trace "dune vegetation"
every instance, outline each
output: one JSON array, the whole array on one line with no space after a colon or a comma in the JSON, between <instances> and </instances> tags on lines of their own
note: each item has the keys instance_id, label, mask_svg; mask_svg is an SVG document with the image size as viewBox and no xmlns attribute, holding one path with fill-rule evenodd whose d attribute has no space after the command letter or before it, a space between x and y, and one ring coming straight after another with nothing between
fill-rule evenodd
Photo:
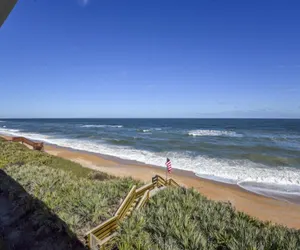
<instances>
[{"instance_id":1,"label":"dune vegetation","mask_svg":"<svg viewBox=\"0 0 300 250\"><path fill-rule=\"evenodd\" d=\"M84 168L79 164L41 152L34 151L18 143L8 142L0 139L0 203L0 249L24 249L28 246L32 249L82 249L83 235L89 230L112 216L132 186L142 184L130 178L116 178L103 173ZM114 240L115 245L121 250L137 249L142 250L177 250L181 249L234 250L291 250L300 249L300 231L287 228L267 222L262 222L236 210L228 203L211 201L192 189L176 188L164 189L149 200L145 207L122 222L117 236ZM6 244L12 244L10 248Z\"/></svg>"},{"instance_id":2,"label":"dune vegetation","mask_svg":"<svg viewBox=\"0 0 300 250\"><path fill-rule=\"evenodd\" d=\"M117 240L117 245L120 250L138 249L143 250L153 250L157 249L170 250L188 249L227 250L292 250L300 249L300 231L286 228L282 226L275 225L257 220L243 213L237 211L228 203L224 203L212 201L204 197L198 192L192 189L173 188L163 190L153 197L142 210L133 214L132 216L122 223Z\"/></svg>"},{"instance_id":3,"label":"dune vegetation","mask_svg":"<svg viewBox=\"0 0 300 250\"><path fill-rule=\"evenodd\" d=\"M140 183L130 178L116 178L100 172L81 167L79 164L40 152L28 149L27 147L18 143L9 142L2 140L0 142L0 159L3 176L7 175L1 183L0 188L0 194L13 204L12 209L20 208L20 217L28 217L31 224L40 226L32 228L32 233L38 233L48 222L49 213L42 213L45 207L59 218L55 223L51 223L50 228L56 228L58 230L62 228L67 228L66 233L70 235L74 234L83 242L83 235L88 231L113 215L123 199L133 185L140 185ZM36 204L29 196L41 202L44 206L37 208ZM1 237L6 234L4 225L4 231L0 233ZM11 185L12 181L18 185ZM22 192L18 189L24 189Z\"/></svg>"},{"instance_id":4,"label":"dune vegetation","mask_svg":"<svg viewBox=\"0 0 300 250\"><path fill-rule=\"evenodd\" d=\"M25 188L27 192L43 202L61 219L67 223L71 230L79 236L83 236L86 232L112 216L131 187L136 182L129 178L119 179L116 178L104 181L94 180L86 178L80 178L60 169L53 169L46 166L22 165L24 166L14 165L5 168L5 172Z\"/></svg>"},{"instance_id":5,"label":"dune vegetation","mask_svg":"<svg viewBox=\"0 0 300 250\"><path fill-rule=\"evenodd\" d=\"M0 138L0 169L8 165L18 165L31 164L40 166L41 165L47 166L53 168L60 169L71 172L71 173L80 177L86 177L90 175L93 171L87 168L83 168L81 165L62 158L53 156L39 151L30 150L25 146L19 143L15 143L6 141L2 138ZM108 178L108 174L102 173L104 175Z\"/></svg>"}]
</instances>

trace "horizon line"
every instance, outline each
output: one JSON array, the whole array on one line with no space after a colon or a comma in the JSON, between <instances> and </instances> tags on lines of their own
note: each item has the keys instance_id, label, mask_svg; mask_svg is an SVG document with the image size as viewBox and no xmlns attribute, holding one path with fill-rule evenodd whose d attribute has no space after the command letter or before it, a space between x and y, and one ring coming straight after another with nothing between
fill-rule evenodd
<instances>
[{"instance_id":1,"label":"horizon line","mask_svg":"<svg viewBox=\"0 0 300 250\"><path fill-rule=\"evenodd\" d=\"M26 118L22 117L18 118L17 117L11 118L1 118L0 116L0 120L9 120L26 119L30 120L39 119L46 119L44 120L51 119L255 119L274 120L274 119L281 120L299 120L300 118L286 117L269 117L265 118L261 117L176 117L172 118L168 117L139 117L127 117L129 118L123 117L58 117L34 117Z\"/></svg>"}]
</instances>

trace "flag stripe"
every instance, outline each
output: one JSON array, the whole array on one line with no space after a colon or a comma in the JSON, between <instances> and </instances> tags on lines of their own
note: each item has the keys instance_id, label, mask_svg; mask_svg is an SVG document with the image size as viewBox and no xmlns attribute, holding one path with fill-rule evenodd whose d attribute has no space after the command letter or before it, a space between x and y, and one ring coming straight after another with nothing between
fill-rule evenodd
<instances>
[{"instance_id":1,"label":"flag stripe","mask_svg":"<svg viewBox=\"0 0 300 250\"><path fill-rule=\"evenodd\" d=\"M170 173L172 169L172 165L170 159L167 158L167 160L165 164L167 168L167 171Z\"/></svg>"}]
</instances>

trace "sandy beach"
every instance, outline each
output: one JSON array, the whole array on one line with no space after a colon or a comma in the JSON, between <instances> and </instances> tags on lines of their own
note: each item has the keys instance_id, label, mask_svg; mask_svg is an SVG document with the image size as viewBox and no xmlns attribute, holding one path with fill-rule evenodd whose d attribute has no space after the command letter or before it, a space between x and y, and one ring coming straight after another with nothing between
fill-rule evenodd
<instances>
[{"instance_id":1,"label":"sandy beach","mask_svg":"<svg viewBox=\"0 0 300 250\"><path fill-rule=\"evenodd\" d=\"M188 171L173 169L171 176L174 179L180 184L186 187L192 187L199 191L202 194L209 198L217 201L230 202L237 210L242 211L261 220L276 223L292 228L300 229L300 205L294 204L287 202L266 197L249 192L235 185L226 184L200 178L194 175L194 173ZM45 145L45 152L79 163L83 166L89 168L105 172L109 174L121 177L132 177L140 180L144 182L149 182L154 175L158 174L165 177L165 169L140 163L131 162L120 159L104 156L97 154L69 149L51 145ZM4 138L9 139L9 137Z\"/></svg>"}]
</instances>

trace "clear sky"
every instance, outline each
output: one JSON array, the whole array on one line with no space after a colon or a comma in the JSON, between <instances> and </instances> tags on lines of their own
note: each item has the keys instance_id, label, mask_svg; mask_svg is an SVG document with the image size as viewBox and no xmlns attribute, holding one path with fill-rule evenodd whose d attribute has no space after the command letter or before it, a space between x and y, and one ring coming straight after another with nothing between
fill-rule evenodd
<instances>
[{"instance_id":1,"label":"clear sky","mask_svg":"<svg viewBox=\"0 0 300 250\"><path fill-rule=\"evenodd\" d=\"M254 0L199 0L195 1L171 0L20 0L0 30L0 117L188 117L287 117L300 118L300 1Z\"/></svg>"}]
</instances>

